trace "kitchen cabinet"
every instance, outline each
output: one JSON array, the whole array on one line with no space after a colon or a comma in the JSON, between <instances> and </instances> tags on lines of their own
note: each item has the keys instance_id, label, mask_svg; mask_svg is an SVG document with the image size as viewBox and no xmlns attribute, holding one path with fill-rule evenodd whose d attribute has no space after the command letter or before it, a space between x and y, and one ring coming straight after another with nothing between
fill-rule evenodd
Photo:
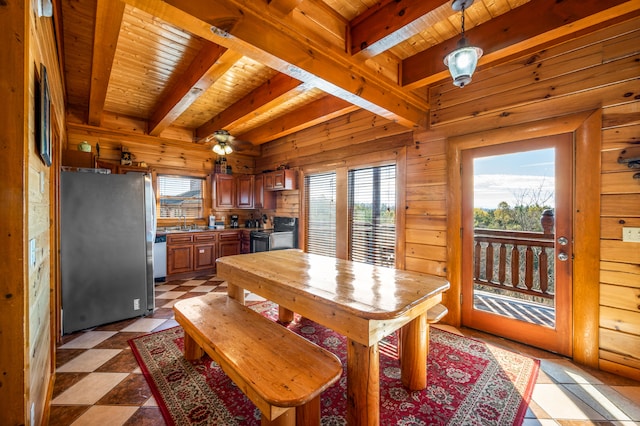
<instances>
[{"instance_id":1,"label":"kitchen cabinet","mask_svg":"<svg viewBox=\"0 0 640 426\"><path fill-rule=\"evenodd\" d=\"M241 244L241 248L240 250L241 254L251 253L250 252L250 237L251 231L249 230L243 230L240 232Z\"/></svg>"},{"instance_id":2,"label":"kitchen cabinet","mask_svg":"<svg viewBox=\"0 0 640 426\"><path fill-rule=\"evenodd\" d=\"M184 273L193 272L193 235L186 234L167 235L167 276Z\"/></svg>"},{"instance_id":3,"label":"kitchen cabinet","mask_svg":"<svg viewBox=\"0 0 640 426\"><path fill-rule=\"evenodd\" d=\"M251 209L254 208L254 175L240 175L236 177L236 207L239 208Z\"/></svg>"},{"instance_id":4,"label":"kitchen cabinet","mask_svg":"<svg viewBox=\"0 0 640 426\"><path fill-rule=\"evenodd\" d=\"M213 197L216 208L235 208L235 180L233 175L221 174L214 174Z\"/></svg>"},{"instance_id":5,"label":"kitchen cabinet","mask_svg":"<svg viewBox=\"0 0 640 426\"><path fill-rule=\"evenodd\" d=\"M264 178L264 189L268 191L290 190L297 189L297 175L295 170L289 169L284 169L263 174Z\"/></svg>"},{"instance_id":6,"label":"kitchen cabinet","mask_svg":"<svg viewBox=\"0 0 640 426\"><path fill-rule=\"evenodd\" d=\"M212 232L206 233L196 233L192 236L194 241L193 248L193 261L194 265L193 267L194 271L197 271L215 268L216 252L216 234Z\"/></svg>"},{"instance_id":7,"label":"kitchen cabinet","mask_svg":"<svg viewBox=\"0 0 640 426\"><path fill-rule=\"evenodd\" d=\"M241 250L241 231L224 231L219 233L219 241L218 243L219 253L218 257L240 254Z\"/></svg>"},{"instance_id":8,"label":"kitchen cabinet","mask_svg":"<svg viewBox=\"0 0 640 426\"><path fill-rule=\"evenodd\" d=\"M259 209L276 209L276 196L275 192L271 191L266 191L264 182L265 174L261 174L254 177L254 208Z\"/></svg>"},{"instance_id":9,"label":"kitchen cabinet","mask_svg":"<svg viewBox=\"0 0 640 426\"><path fill-rule=\"evenodd\" d=\"M94 156L92 152L87 152L76 150L62 150L62 166L76 167L83 168L92 168L95 166L94 161Z\"/></svg>"},{"instance_id":10,"label":"kitchen cabinet","mask_svg":"<svg viewBox=\"0 0 640 426\"><path fill-rule=\"evenodd\" d=\"M188 278L197 273L215 273L216 259L222 256L241 254L242 234L244 230L237 230L211 231L171 233L167 235L167 279Z\"/></svg>"},{"instance_id":11,"label":"kitchen cabinet","mask_svg":"<svg viewBox=\"0 0 640 426\"><path fill-rule=\"evenodd\" d=\"M215 208L224 208L229 209L233 208L248 209L254 208L254 175L240 175L214 174L213 197Z\"/></svg>"}]
</instances>

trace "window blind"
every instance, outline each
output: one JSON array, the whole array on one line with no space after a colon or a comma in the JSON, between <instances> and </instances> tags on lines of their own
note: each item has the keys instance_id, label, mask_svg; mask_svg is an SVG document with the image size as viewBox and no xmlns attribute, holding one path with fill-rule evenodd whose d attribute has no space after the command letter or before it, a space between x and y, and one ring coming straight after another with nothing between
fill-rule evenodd
<instances>
[{"instance_id":1,"label":"window blind","mask_svg":"<svg viewBox=\"0 0 640 426\"><path fill-rule=\"evenodd\" d=\"M187 218L203 218L203 188L204 178L172 175L158 175L157 179L158 187L158 196L160 207L159 218L174 218L184 216Z\"/></svg>"},{"instance_id":2,"label":"window blind","mask_svg":"<svg viewBox=\"0 0 640 426\"><path fill-rule=\"evenodd\" d=\"M335 257L336 251L336 174L332 172L305 176L305 201L307 214L306 227L307 240L305 250L310 253Z\"/></svg>"},{"instance_id":3,"label":"window blind","mask_svg":"<svg viewBox=\"0 0 640 426\"><path fill-rule=\"evenodd\" d=\"M353 170L349 171L348 177L349 211L349 231L350 235L349 254L350 260L382 266L395 267L395 248L396 232L395 228L396 208L396 178L395 165Z\"/></svg>"}]
</instances>

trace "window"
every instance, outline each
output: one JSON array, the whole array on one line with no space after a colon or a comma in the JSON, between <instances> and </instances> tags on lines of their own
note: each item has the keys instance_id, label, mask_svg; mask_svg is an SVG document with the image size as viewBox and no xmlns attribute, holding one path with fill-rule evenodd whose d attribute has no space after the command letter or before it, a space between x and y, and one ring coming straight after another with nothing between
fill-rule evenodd
<instances>
[{"instance_id":1,"label":"window","mask_svg":"<svg viewBox=\"0 0 640 426\"><path fill-rule=\"evenodd\" d=\"M326 173L324 174L309 175L305 177L305 186L307 217L306 227L307 243L305 250L310 253L329 256L336 256L336 173Z\"/></svg>"},{"instance_id":2,"label":"window","mask_svg":"<svg viewBox=\"0 0 640 426\"><path fill-rule=\"evenodd\" d=\"M349 259L355 261L382 266L395 267L395 248L396 190L395 165L378 167L353 170L348 173L349 213L349 231L350 235L349 254Z\"/></svg>"},{"instance_id":3,"label":"window","mask_svg":"<svg viewBox=\"0 0 640 426\"><path fill-rule=\"evenodd\" d=\"M158 175L157 179L158 187L158 195L160 207L159 218L174 218L184 216L187 218L200 218L204 217L203 210L203 196L204 178L172 175Z\"/></svg>"}]
</instances>

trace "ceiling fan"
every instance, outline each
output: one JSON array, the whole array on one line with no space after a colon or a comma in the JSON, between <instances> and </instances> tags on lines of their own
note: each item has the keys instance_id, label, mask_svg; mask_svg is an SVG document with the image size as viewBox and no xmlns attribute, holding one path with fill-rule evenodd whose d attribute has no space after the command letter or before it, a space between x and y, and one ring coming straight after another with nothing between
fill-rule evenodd
<instances>
[{"instance_id":1,"label":"ceiling fan","mask_svg":"<svg viewBox=\"0 0 640 426\"><path fill-rule=\"evenodd\" d=\"M209 144L214 143L212 150L219 155L228 155L235 151L240 152L251 147L252 142L239 140L230 134L227 130L221 129L216 131L205 139L204 142Z\"/></svg>"}]
</instances>

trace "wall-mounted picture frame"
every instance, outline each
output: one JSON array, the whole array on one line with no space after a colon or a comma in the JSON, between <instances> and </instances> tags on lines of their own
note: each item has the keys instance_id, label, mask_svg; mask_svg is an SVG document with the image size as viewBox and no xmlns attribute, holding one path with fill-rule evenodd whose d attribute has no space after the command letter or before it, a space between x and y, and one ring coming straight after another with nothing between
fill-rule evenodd
<instances>
[{"instance_id":1,"label":"wall-mounted picture frame","mask_svg":"<svg viewBox=\"0 0 640 426\"><path fill-rule=\"evenodd\" d=\"M50 97L47 72L45 65L41 63L40 68L40 83L39 88L38 117L39 123L38 127L39 132L38 137L40 155L44 163L47 167L51 166L52 151L51 144L50 108Z\"/></svg>"}]
</instances>

